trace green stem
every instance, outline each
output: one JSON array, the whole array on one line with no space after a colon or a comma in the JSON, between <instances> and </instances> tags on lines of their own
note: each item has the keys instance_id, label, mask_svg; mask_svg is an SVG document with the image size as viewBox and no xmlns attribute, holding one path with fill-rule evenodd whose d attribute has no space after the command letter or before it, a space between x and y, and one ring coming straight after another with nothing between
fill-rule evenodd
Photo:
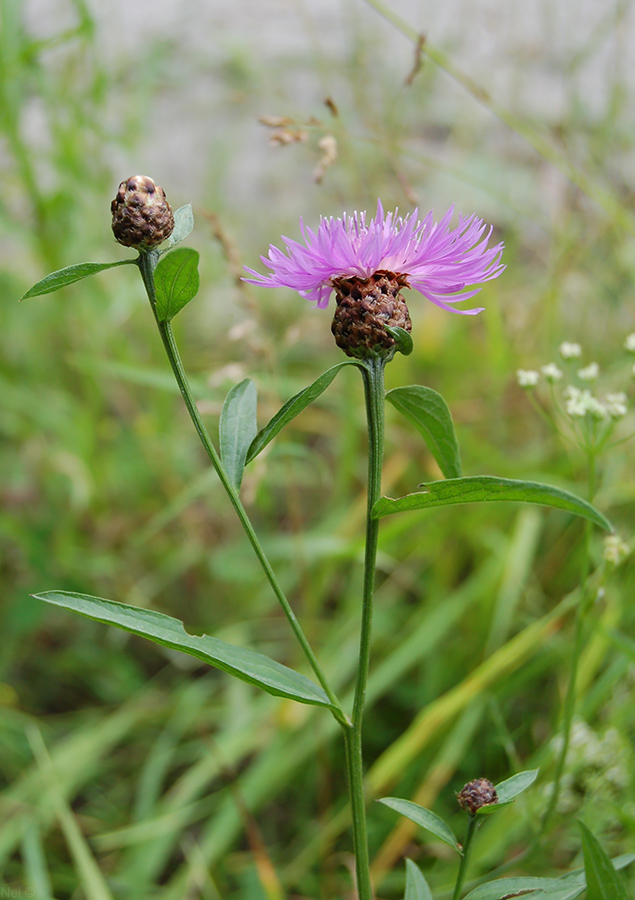
<instances>
[{"instance_id":1,"label":"green stem","mask_svg":"<svg viewBox=\"0 0 635 900\"><path fill-rule=\"evenodd\" d=\"M460 864L457 879L452 897L452 900L459 900L462 887L465 877L473 838L476 832L479 823L476 816L470 815L469 819L467 832L463 848L463 853Z\"/></svg>"},{"instance_id":2,"label":"green stem","mask_svg":"<svg viewBox=\"0 0 635 900\"><path fill-rule=\"evenodd\" d=\"M592 530L591 522L585 520L585 550L580 581L582 588L580 601L576 609L573 652L570 663L567 689L563 706L562 735L562 744L556 764L553 785L548 804L541 821L536 842L545 834L548 824L557 806L571 739L571 734L576 708L577 679L581 657L585 644L585 624L591 598L591 589L588 583L590 572L590 546ZM588 459L588 499L592 504L596 491L597 470L595 452L590 449Z\"/></svg>"},{"instance_id":3,"label":"green stem","mask_svg":"<svg viewBox=\"0 0 635 900\"><path fill-rule=\"evenodd\" d=\"M363 775L362 730L370 654L373 603L379 522L372 518L372 508L381 495L381 474L383 455L384 417L384 360L374 358L365 361L362 370L364 384L368 430L369 457L368 472L366 532L360 647L351 726L344 729L345 744L352 818L358 900L372 900L373 896L370 874Z\"/></svg>"},{"instance_id":4,"label":"green stem","mask_svg":"<svg viewBox=\"0 0 635 900\"><path fill-rule=\"evenodd\" d=\"M137 261L159 332L175 378L192 421L203 446L224 488L273 591L285 614L298 641L314 673L330 702L333 714L340 724L347 725L349 720L329 684L268 560L241 501L237 490L226 475L219 456L203 422L195 402L189 385L170 323L159 320L156 309L156 298L154 282L154 273L158 260L158 252L151 251L140 254Z\"/></svg>"}]
</instances>

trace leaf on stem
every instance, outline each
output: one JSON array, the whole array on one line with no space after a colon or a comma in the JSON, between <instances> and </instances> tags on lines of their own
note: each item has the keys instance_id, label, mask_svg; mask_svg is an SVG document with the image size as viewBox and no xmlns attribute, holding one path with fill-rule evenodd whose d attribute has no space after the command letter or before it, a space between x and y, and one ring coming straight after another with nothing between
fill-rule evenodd
<instances>
[{"instance_id":1,"label":"leaf on stem","mask_svg":"<svg viewBox=\"0 0 635 900\"><path fill-rule=\"evenodd\" d=\"M33 286L23 295L22 300L56 291L64 287L108 269L125 265L136 264L137 260L136 258L107 263L97 263L87 262L66 267L49 274Z\"/></svg>"},{"instance_id":2,"label":"leaf on stem","mask_svg":"<svg viewBox=\"0 0 635 900\"><path fill-rule=\"evenodd\" d=\"M441 394L425 386L413 385L393 389L386 394L386 399L411 422L412 422L422 435L441 470L446 478L456 478L461 476L462 472L459 448L450 409Z\"/></svg>"},{"instance_id":3,"label":"leaf on stem","mask_svg":"<svg viewBox=\"0 0 635 900\"><path fill-rule=\"evenodd\" d=\"M397 499L382 497L375 504L372 512L373 518L378 518L398 512L474 502L504 501L527 502L565 510L588 519L606 530L612 531L612 525L605 516L589 503L571 492L548 485L534 482L501 478L494 476L471 476L428 483L421 486L423 490Z\"/></svg>"},{"instance_id":4,"label":"leaf on stem","mask_svg":"<svg viewBox=\"0 0 635 900\"><path fill-rule=\"evenodd\" d=\"M536 877L527 877L519 876L499 879L480 885L465 896L464 900L500 900L517 896L529 895L530 898L554 897L554 891L559 893L566 888L559 879ZM579 891L580 887L576 885L575 890Z\"/></svg>"},{"instance_id":5,"label":"leaf on stem","mask_svg":"<svg viewBox=\"0 0 635 900\"><path fill-rule=\"evenodd\" d=\"M398 326L395 327L384 325L384 329L392 336L396 343L397 350L405 356L411 355L414 346L412 337L410 333L404 329Z\"/></svg>"},{"instance_id":6,"label":"leaf on stem","mask_svg":"<svg viewBox=\"0 0 635 900\"><path fill-rule=\"evenodd\" d=\"M377 801L393 809L426 830L433 834L440 840L462 854L461 847L449 825L435 813L413 802L404 799L389 797L378 799Z\"/></svg>"},{"instance_id":7,"label":"leaf on stem","mask_svg":"<svg viewBox=\"0 0 635 900\"><path fill-rule=\"evenodd\" d=\"M333 380L338 372L344 367L350 365L361 366L358 362L351 360L346 360L332 367L320 376L309 386L290 398L272 418L266 426L257 434L250 447L246 459L247 464L252 461L282 429L286 425L323 393Z\"/></svg>"},{"instance_id":8,"label":"leaf on stem","mask_svg":"<svg viewBox=\"0 0 635 900\"><path fill-rule=\"evenodd\" d=\"M179 248L162 257L156 267L154 274L156 297L156 311L159 322L168 322L195 297L198 291L200 282L198 270L199 253L191 248Z\"/></svg>"},{"instance_id":9,"label":"leaf on stem","mask_svg":"<svg viewBox=\"0 0 635 900\"><path fill-rule=\"evenodd\" d=\"M489 816L514 802L514 799L534 782L539 772L539 768L519 773L502 782L495 786L496 793L498 798L497 802L480 807L476 812L476 816Z\"/></svg>"},{"instance_id":10,"label":"leaf on stem","mask_svg":"<svg viewBox=\"0 0 635 900\"><path fill-rule=\"evenodd\" d=\"M416 864L411 859L406 859L406 887L404 900L433 900L432 893L424 876Z\"/></svg>"},{"instance_id":11,"label":"leaf on stem","mask_svg":"<svg viewBox=\"0 0 635 900\"><path fill-rule=\"evenodd\" d=\"M94 620L117 627L171 649L181 651L210 665L223 670L245 682L259 687L272 695L283 697L307 704L331 708L330 702L324 691L303 675L257 652L227 643L209 635L197 636L188 634L181 621L161 613L87 595L57 591L50 591L33 595L37 599L72 610Z\"/></svg>"},{"instance_id":12,"label":"leaf on stem","mask_svg":"<svg viewBox=\"0 0 635 900\"><path fill-rule=\"evenodd\" d=\"M220 451L223 468L234 486L238 490L241 484L248 450L257 432L257 390L253 381L246 379L232 387L227 396L222 409L219 424Z\"/></svg>"},{"instance_id":13,"label":"leaf on stem","mask_svg":"<svg viewBox=\"0 0 635 900\"><path fill-rule=\"evenodd\" d=\"M581 832L585 874L587 887L587 900L628 900L626 890L623 882L610 859L594 835L583 821L577 820Z\"/></svg>"},{"instance_id":14,"label":"leaf on stem","mask_svg":"<svg viewBox=\"0 0 635 900\"><path fill-rule=\"evenodd\" d=\"M174 212L174 228L169 238L167 239L168 249L186 238L192 232L194 225L194 220L191 202L181 207Z\"/></svg>"}]
</instances>

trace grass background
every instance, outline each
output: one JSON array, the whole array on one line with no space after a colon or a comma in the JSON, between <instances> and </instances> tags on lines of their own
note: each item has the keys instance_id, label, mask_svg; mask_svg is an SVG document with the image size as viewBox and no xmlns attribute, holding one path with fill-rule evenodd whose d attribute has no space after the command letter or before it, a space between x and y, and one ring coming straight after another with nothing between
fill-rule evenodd
<instances>
[{"instance_id":1,"label":"grass background","mask_svg":"<svg viewBox=\"0 0 635 900\"><path fill-rule=\"evenodd\" d=\"M283 234L298 236L298 219L374 207L380 195L386 208L477 211L506 243L507 271L481 294L486 312L474 319L448 315L412 295L414 354L389 366L388 386L422 382L442 392L453 410L467 473L537 478L586 493L584 457L552 435L516 385L514 371L552 361L562 340L580 341L586 362L600 362L606 389L632 391L624 336L634 330L633 132L629 55L635 35L631 3L529 6L365 4L360 0L236 5L230 19L217 4L97 9L78 0L37 4L0 0L0 122L1 472L0 861L5 886L46 900L124 898L267 900L350 897L350 844L343 801L344 769L339 734L326 716L267 696L161 649L30 600L31 592L59 587L159 609L204 630L302 668L302 661L199 447L171 379L138 282L125 267L20 306L16 299L47 271L76 262L126 258L110 234L109 204L121 179L139 171L156 177L175 207L192 200L198 225L189 242L201 252L202 291L174 325L212 433L227 389L246 375L257 381L263 423L283 401L341 358L330 337L328 313L313 310L289 291L261 291L239 282L240 273ZM548 795L572 650L575 592L584 563L583 527L564 514L528 508L470 506L384 520L381 534L379 588L366 738L370 791L415 799L464 828L453 794L474 776L498 779L540 765L540 779L526 798L491 821L479 836L471 878L508 863L528 845ZM294 606L338 690L350 692L358 624L365 480L363 402L357 373L344 371L318 404L306 411L246 473L243 495ZM611 855L633 850L633 651L610 635L633 635L633 566L596 575L603 591L588 620L579 681L577 719L561 807L538 854L508 871L554 875L581 864L576 815L586 820ZM381 805L371 805L370 825L378 898L403 897L403 855L417 859L440 898L451 883L456 861ZM439 474L419 436L389 409L384 491L394 497ZM597 503L631 539L635 488L631 445L625 442L603 457ZM322 137L337 139L337 160L316 183ZM592 562L601 566L601 537L593 535Z\"/></svg>"}]
</instances>

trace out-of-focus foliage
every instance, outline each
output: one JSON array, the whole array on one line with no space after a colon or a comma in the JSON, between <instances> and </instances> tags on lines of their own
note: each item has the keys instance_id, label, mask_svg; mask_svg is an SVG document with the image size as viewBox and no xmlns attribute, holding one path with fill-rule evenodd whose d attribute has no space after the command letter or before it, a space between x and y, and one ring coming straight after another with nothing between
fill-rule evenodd
<instances>
[{"instance_id":1,"label":"out-of-focus foliage","mask_svg":"<svg viewBox=\"0 0 635 900\"><path fill-rule=\"evenodd\" d=\"M110 234L109 205L119 181L137 172L161 182L174 208L192 201L198 226L186 243L201 252L201 292L174 322L193 384L213 434L227 389L247 376L258 385L263 425L283 402L341 359L330 333L330 317L288 291L259 291L239 281L243 263L256 268L268 244L325 214L383 206L478 212L506 242L507 272L480 295L487 312L466 321L412 298L414 353L390 364L387 387L424 383L448 399L459 435L464 472L544 481L587 494L585 456L550 432L515 381L515 371L553 362L564 339L582 344L582 365L599 362L606 390L633 393L624 337L635 330L632 183L635 138L626 69L635 34L630 3L599 5L569 34L565 2L552 4L524 33L502 3L500 18L474 4L460 3L464 42L453 43L442 20L410 7L412 33L360 0L259 4L255 17L220 12L232 4L173 5L178 12L135 3L122 19L77 0L31 4L0 0L0 275L2 314L0 369L0 563L3 579L0 655L0 867L5 884L43 898L219 898L235 900L344 897L350 889L342 746L329 715L274 698L164 650L29 599L29 593L54 589L92 594L167 612L193 629L259 650L302 670L300 655L195 438L168 370L135 269L123 265L52 295L16 303L27 288L55 267L127 258ZM535 788L485 824L474 852L470 878L507 864L528 844L548 798L559 749L558 728L573 649L576 588L584 571L584 525L564 512L479 505L391 516L382 523L378 596L366 736L370 795L407 797L464 827L454 792L477 775L499 782L520 769L541 768ZM245 470L242 493L296 611L336 687L346 696L351 687L358 626L365 477L363 400L358 373L350 367ZM581 814L610 855L632 851L635 832L633 769L633 566L627 561L594 574L597 596L583 629L576 723L560 801L538 852L510 872L557 875L583 863L575 817ZM415 859L435 893L449 885L455 864L442 849L376 803L370 807L371 846L379 898L403 897L405 855ZM394 498L442 475L417 432L389 406L384 491ZM620 442L599 459L596 503L631 541L635 492L632 444ZM479 66L479 46L505 47L500 71ZM591 539L592 568L602 566L600 533ZM617 437L634 430L629 412Z\"/></svg>"}]
</instances>

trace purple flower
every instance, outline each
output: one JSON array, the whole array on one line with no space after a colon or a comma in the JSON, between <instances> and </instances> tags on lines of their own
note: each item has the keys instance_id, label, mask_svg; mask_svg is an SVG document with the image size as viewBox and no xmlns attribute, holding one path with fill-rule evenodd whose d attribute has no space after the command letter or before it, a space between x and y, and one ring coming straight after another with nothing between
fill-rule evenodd
<instances>
[{"instance_id":1,"label":"purple flower","mask_svg":"<svg viewBox=\"0 0 635 900\"><path fill-rule=\"evenodd\" d=\"M498 277L506 267L500 263L503 243L487 248L492 229L474 215L466 217L460 214L457 228L450 227L453 208L436 224L430 212L422 222L417 220L417 210L403 218L394 213L385 213L379 200L375 217L367 225L365 213L355 213L351 216L322 219L316 233L301 222L304 245L285 237L286 253L271 244L268 257L260 257L271 273L266 276L247 268L252 277L244 280L268 287L287 286L323 308L327 306L333 287L333 280L342 277L369 278L378 271L386 271L407 278L407 285L420 293L436 305L453 312L472 315L483 309L457 310L450 305L473 297L482 288L473 286Z\"/></svg>"}]
</instances>

